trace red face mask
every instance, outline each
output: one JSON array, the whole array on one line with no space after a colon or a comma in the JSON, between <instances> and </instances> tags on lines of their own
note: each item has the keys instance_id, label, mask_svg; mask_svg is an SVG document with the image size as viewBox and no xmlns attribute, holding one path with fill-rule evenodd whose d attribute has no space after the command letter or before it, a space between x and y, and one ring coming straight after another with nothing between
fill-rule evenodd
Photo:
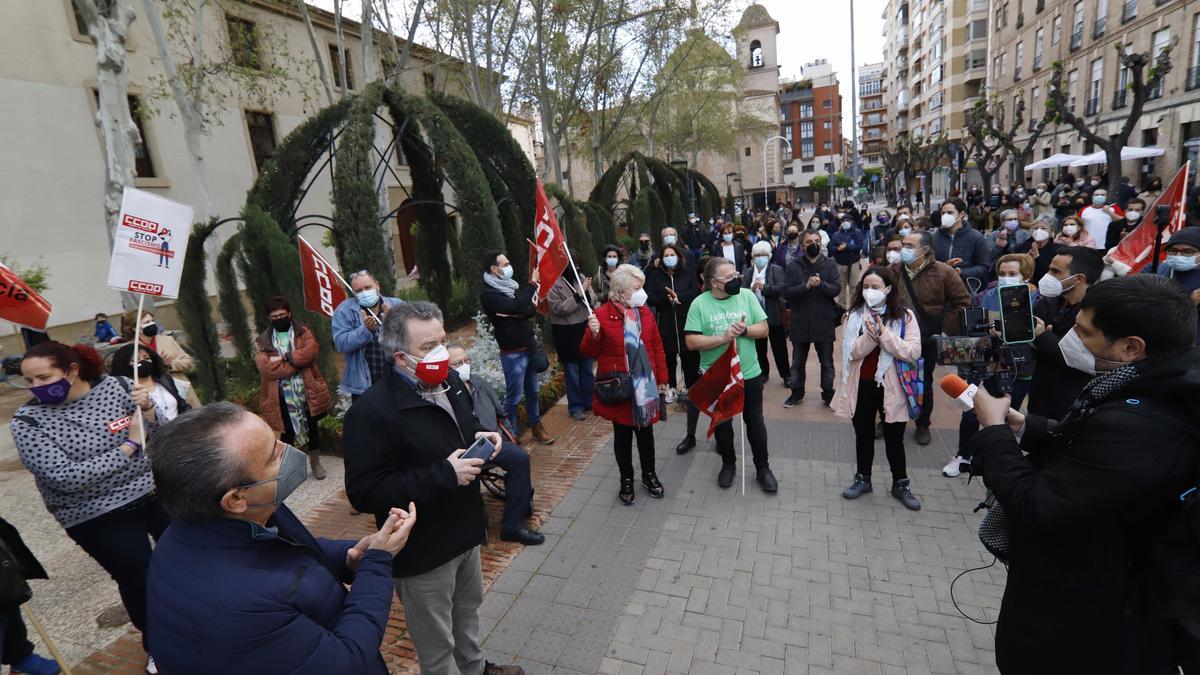
<instances>
[{"instance_id":1,"label":"red face mask","mask_svg":"<svg viewBox=\"0 0 1200 675\"><path fill-rule=\"evenodd\" d=\"M429 386L436 386L441 384L448 378L449 364L449 356L447 348L443 345L438 345L415 364L414 373L420 381Z\"/></svg>"}]
</instances>

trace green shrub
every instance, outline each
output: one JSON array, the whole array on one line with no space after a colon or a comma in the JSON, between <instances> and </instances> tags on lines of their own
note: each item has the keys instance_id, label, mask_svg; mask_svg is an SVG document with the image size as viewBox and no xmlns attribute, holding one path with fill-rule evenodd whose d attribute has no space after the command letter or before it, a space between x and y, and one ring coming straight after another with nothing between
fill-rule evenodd
<instances>
[{"instance_id":1,"label":"green shrub","mask_svg":"<svg viewBox=\"0 0 1200 675\"><path fill-rule=\"evenodd\" d=\"M447 330L452 330L472 321L474 316L478 309L478 293L472 285L465 280L455 279L452 286L450 300L447 306L442 308L446 321L445 320Z\"/></svg>"},{"instance_id":2,"label":"green shrub","mask_svg":"<svg viewBox=\"0 0 1200 675\"><path fill-rule=\"evenodd\" d=\"M394 292L394 296L406 302L429 301L429 296L427 291L419 285L416 285L398 289Z\"/></svg>"},{"instance_id":3,"label":"green shrub","mask_svg":"<svg viewBox=\"0 0 1200 675\"><path fill-rule=\"evenodd\" d=\"M226 376L226 400L240 405L257 414L261 412L259 404L261 393L261 379L253 360L238 358L224 359L223 363Z\"/></svg>"}]
</instances>

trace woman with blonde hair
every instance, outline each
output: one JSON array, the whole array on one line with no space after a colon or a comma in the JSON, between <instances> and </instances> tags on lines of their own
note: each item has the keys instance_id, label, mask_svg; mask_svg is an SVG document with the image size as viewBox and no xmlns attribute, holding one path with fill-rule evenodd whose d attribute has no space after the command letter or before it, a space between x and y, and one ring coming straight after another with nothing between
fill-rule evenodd
<instances>
[{"instance_id":1,"label":"woman with blonde hair","mask_svg":"<svg viewBox=\"0 0 1200 675\"><path fill-rule=\"evenodd\" d=\"M1078 216L1070 215L1063 218L1060 224L1060 233L1055 239L1055 243L1061 246L1079 246L1091 248L1097 248L1097 244L1092 236L1082 224Z\"/></svg>"}]
</instances>

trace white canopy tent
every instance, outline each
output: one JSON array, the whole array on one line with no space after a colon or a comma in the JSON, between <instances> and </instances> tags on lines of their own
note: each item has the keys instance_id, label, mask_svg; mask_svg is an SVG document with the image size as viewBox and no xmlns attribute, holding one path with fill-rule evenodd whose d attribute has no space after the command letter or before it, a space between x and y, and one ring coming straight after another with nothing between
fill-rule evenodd
<instances>
[{"instance_id":1,"label":"white canopy tent","mask_svg":"<svg viewBox=\"0 0 1200 675\"><path fill-rule=\"evenodd\" d=\"M1084 156L1062 153L1058 153L1038 161L1024 167L1024 171L1031 171L1054 168L1071 165L1071 163L1079 159Z\"/></svg>"},{"instance_id":2,"label":"white canopy tent","mask_svg":"<svg viewBox=\"0 0 1200 675\"><path fill-rule=\"evenodd\" d=\"M1122 148L1121 155L1122 161L1134 160L1164 155L1166 151L1162 148L1156 147L1133 147L1127 146ZM1068 165L1071 167L1081 167L1096 164L1106 164L1107 161L1105 151L1099 151L1094 153L1077 158Z\"/></svg>"}]
</instances>

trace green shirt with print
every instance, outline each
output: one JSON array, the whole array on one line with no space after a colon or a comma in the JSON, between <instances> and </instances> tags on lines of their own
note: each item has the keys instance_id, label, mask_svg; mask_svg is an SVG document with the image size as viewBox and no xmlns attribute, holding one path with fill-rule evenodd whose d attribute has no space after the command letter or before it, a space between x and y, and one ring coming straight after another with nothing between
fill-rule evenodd
<instances>
[{"instance_id":1,"label":"green shirt with print","mask_svg":"<svg viewBox=\"0 0 1200 675\"><path fill-rule=\"evenodd\" d=\"M719 300L707 291L698 296L691 304L685 325L684 332L713 336L722 334L728 326L741 320L744 314L747 327L766 320L767 315L753 292L743 287L738 295ZM758 361L755 340L743 334L736 339L740 368L744 379L751 379L761 374L761 367ZM701 370L705 370L726 351L727 344L716 348L701 351Z\"/></svg>"}]
</instances>

